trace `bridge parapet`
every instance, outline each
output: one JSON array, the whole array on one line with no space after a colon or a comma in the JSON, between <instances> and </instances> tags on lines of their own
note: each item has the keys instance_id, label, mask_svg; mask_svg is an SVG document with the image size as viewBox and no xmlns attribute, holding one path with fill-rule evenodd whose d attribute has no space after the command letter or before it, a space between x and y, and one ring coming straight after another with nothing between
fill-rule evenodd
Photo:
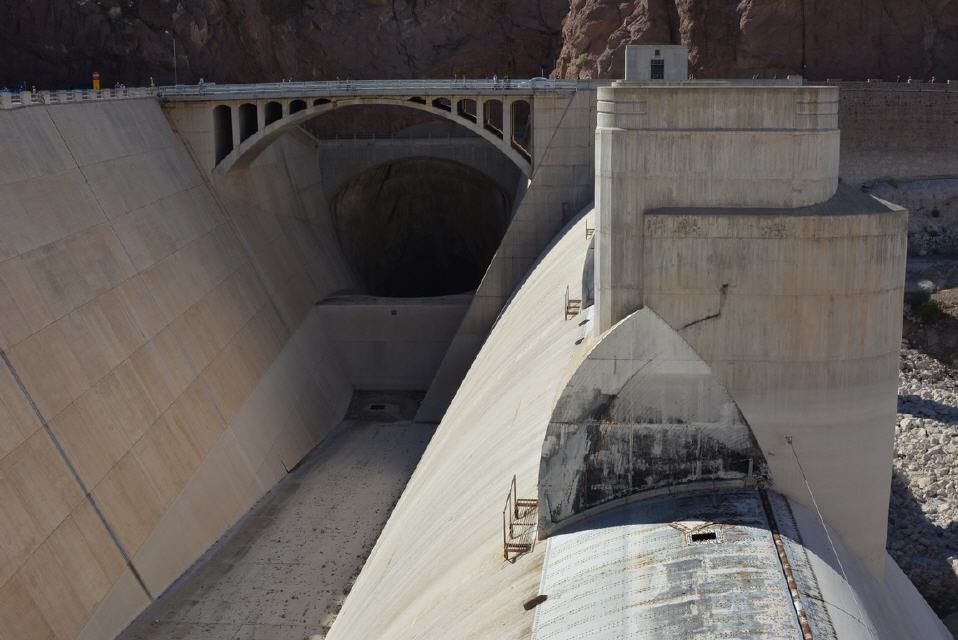
<instances>
[{"instance_id":1,"label":"bridge parapet","mask_svg":"<svg viewBox=\"0 0 958 640\"><path fill-rule=\"evenodd\" d=\"M159 95L161 90L157 88L145 87L131 88L124 87L98 90L86 89L79 90L31 91L14 92L4 91L0 92L0 109L11 109L24 107L106 100L151 98Z\"/></svg>"}]
</instances>

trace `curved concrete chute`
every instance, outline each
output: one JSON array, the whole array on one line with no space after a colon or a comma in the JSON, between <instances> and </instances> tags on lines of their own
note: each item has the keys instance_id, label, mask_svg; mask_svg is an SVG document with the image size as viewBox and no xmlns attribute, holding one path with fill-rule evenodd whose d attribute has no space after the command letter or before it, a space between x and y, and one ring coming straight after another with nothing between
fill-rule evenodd
<instances>
[{"instance_id":1,"label":"curved concrete chute","mask_svg":"<svg viewBox=\"0 0 958 640\"><path fill-rule=\"evenodd\" d=\"M531 160L501 136L501 129L492 130L489 126L481 126L468 117L461 115L452 106L456 101L444 98L435 98L431 103L421 102L414 97L355 97L336 99L330 101L316 100L313 105L295 112L292 108L277 119L274 106L270 112L271 104L283 109L279 102L271 102L266 105L265 127L236 146L215 165L214 173L222 175L237 169L245 169L266 148L279 137L315 117L345 107L359 105L377 105L398 106L423 111L457 123L492 144L515 164L525 176L532 176ZM489 101L500 105L500 116L502 105L501 100Z\"/></svg>"},{"instance_id":2,"label":"curved concrete chute","mask_svg":"<svg viewBox=\"0 0 958 640\"><path fill-rule=\"evenodd\" d=\"M674 329L646 307L630 315L603 335L566 384L555 405L543 445L539 476L539 530L544 536L611 503L639 495L650 496L726 485L747 486L766 474L764 456L733 398L713 375L712 370Z\"/></svg>"}]
</instances>

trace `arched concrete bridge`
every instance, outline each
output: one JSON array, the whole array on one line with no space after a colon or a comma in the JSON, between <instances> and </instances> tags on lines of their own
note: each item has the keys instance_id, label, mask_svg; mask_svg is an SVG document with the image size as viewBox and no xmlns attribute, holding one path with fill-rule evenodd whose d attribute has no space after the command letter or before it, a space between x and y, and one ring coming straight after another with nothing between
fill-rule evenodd
<instances>
[{"instance_id":1,"label":"arched concrete bridge","mask_svg":"<svg viewBox=\"0 0 958 640\"><path fill-rule=\"evenodd\" d=\"M260 85L208 85L164 89L160 96L166 101L200 101L208 105L212 120L211 137L213 172L221 174L246 167L277 138L314 117L345 107L357 105L391 105L424 111L456 123L487 141L504 154L527 176L532 176L535 154L532 148L533 106L536 93L574 92L581 85L593 86L591 82L533 80L511 81L453 81L378 81L287 83Z\"/></svg>"}]
</instances>

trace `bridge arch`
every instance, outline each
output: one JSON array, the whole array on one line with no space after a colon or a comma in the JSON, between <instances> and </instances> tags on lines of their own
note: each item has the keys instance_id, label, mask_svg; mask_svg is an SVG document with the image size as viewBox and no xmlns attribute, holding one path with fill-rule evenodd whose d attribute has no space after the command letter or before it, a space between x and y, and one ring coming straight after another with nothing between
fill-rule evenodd
<instances>
[{"instance_id":1,"label":"bridge arch","mask_svg":"<svg viewBox=\"0 0 958 640\"><path fill-rule=\"evenodd\" d=\"M214 144L216 148L214 173L222 175L248 166L256 157L279 137L313 118L345 107L357 105L377 105L398 106L423 111L454 122L489 142L512 161L524 175L530 176L532 171L530 150L514 146L511 123L511 100L449 97L424 98L415 96L352 96L332 99L318 98L309 103L303 99L292 100L286 110L281 102L273 100L263 103L263 126L249 136L234 140L231 126L227 136L225 127L214 126ZM487 104L498 117L494 122L498 127L488 127L485 111ZM229 105L219 105L213 108L216 113L233 115ZM467 99L476 105L474 116L460 105ZM521 101L531 105L531 98L518 98L514 101ZM225 106L230 112L216 111Z\"/></svg>"}]
</instances>

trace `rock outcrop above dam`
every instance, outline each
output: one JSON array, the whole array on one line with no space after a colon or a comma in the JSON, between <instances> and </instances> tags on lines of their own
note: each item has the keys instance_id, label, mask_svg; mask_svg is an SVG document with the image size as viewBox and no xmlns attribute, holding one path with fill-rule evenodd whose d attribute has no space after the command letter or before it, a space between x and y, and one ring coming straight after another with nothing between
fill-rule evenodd
<instances>
[{"instance_id":1,"label":"rock outcrop above dam","mask_svg":"<svg viewBox=\"0 0 958 640\"><path fill-rule=\"evenodd\" d=\"M407 0L388 2L382 0L301 2L286 0L162 0L79 2L72 0L38 0L0 5L0 42L4 42L4 64L0 74L0 86L24 83L47 87L88 84L91 72L99 69L107 86L120 82L131 86L146 84L152 76L159 85L172 83L172 39L165 31L176 33L179 81L262 82L282 79L445 78L455 76L535 76L550 70L560 47L561 18L568 8L567 0L426 3Z\"/></svg>"},{"instance_id":2,"label":"rock outcrop above dam","mask_svg":"<svg viewBox=\"0 0 958 640\"><path fill-rule=\"evenodd\" d=\"M915 3L904 0L882 0L871 2L829 2L825 0L719 0L715 2L693 2L689 0L573 0L563 30L563 48L553 76L568 78L622 78L625 46L632 44L687 43L690 49L690 71L698 78L770 76L800 73L804 45L808 67L807 77L820 79L828 77L849 79L913 77L918 79L958 77L958 8L949 0Z\"/></svg>"},{"instance_id":3,"label":"rock outcrop above dam","mask_svg":"<svg viewBox=\"0 0 958 640\"><path fill-rule=\"evenodd\" d=\"M804 32L809 78L958 78L958 10L950 0L856 2L723 0L705 3L677 0L534 0L426 3L420 0L295 2L290 0L143 0L139 2L54 0L34 0L0 5L0 42L4 42L0 86L34 85L45 88L87 85L93 70L101 71L105 85L172 82L172 40L167 30L176 34L179 81L254 82L293 79L375 78L444 78L456 75L530 77L548 73L567 78L621 78L623 49L627 44L683 42L690 45L691 69L697 77L744 77L781 75L800 72Z\"/></svg>"}]
</instances>

